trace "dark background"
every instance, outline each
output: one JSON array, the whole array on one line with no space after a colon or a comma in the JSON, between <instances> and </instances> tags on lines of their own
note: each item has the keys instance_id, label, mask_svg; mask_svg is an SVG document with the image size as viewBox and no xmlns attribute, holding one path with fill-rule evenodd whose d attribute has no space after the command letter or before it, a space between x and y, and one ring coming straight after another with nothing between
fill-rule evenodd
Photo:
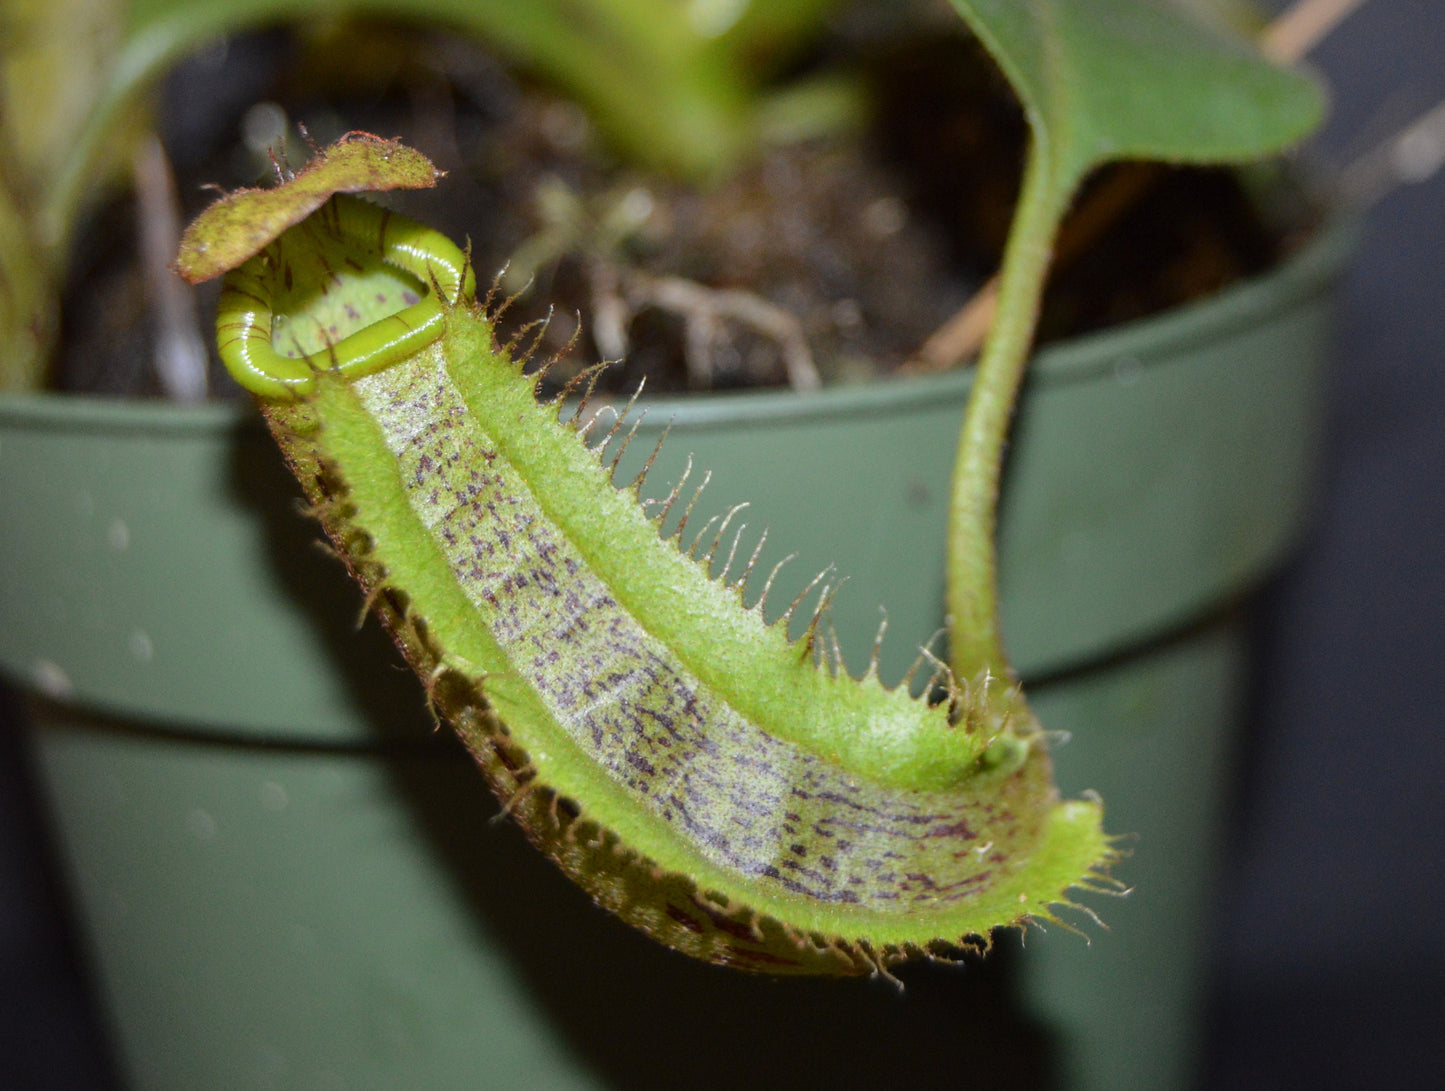
<instances>
[{"instance_id":1,"label":"dark background","mask_svg":"<svg viewBox=\"0 0 1445 1091\"><path fill-rule=\"evenodd\" d=\"M1210 1054L1203 1087L1235 1090L1424 1087L1445 1063L1445 833L1445 273L1445 177L1385 195L1370 214L1359 259L1345 287L1329 455L1317 524L1305 551L1261 596L1258 626L1259 673L1251 725L1239 747L1240 781L1217 940ZM112 1081L74 950L15 734L0 729L0 1085L22 1091L110 1087ZM1312 58L1334 86L1333 118L1314 146L1315 158L1335 171L1445 97L1445 6L1438 0L1373 0L1335 32ZM14 696L0 689L0 722L15 719Z\"/></svg>"},{"instance_id":2,"label":"dark background","mask_svg":"<svg viewBox=\"0 0 1445 1091\"><path fill-rule=\"evenodd\" d=\"M1252 724L1240 747L1243 778L1219 936L1211 1089L1427 1087L1445 1082L1445 712L1445 261L1445 176L1388 195L1374 208L1343 302L1330 453L1319 520L1306 550L1265 594L1260 611L1258 693ZM1312 55L1334 87L1333 117L1314 147L1325 164L1347 163L1389 132L1445 98L1445 6L1437 0L1371 0Z\"/></svg>"}]
</instances>

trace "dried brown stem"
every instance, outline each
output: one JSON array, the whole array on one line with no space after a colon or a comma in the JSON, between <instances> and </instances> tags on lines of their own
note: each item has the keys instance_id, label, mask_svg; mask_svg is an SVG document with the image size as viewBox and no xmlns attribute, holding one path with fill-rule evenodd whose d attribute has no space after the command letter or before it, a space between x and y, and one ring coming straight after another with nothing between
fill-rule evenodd
<instances>
[{"instance_id":1,"label":"dried brown stem","mask_svg":"<svg viewBox=\"0 0 1445 1091\"><path fill-rule=\"evenodd\" d=\"M1265 55L1278 63L1289 64L1297 62L1306 55L1354 10L1363 4L1364 0L1300 0L1275 19L1260 35L1259 45Z\"/></svg>"},{"instance_id":2,"label":"dried brown stem","mask_svg":"<svg viewBox=\"0 0 1445 1091\"><path fill-rule=\"evenodd\" d=\"M593 262L594 336L602 354L620 358L628 349L627 327L636 312L651 306L682 317L684 323L686 363L690 380L696 386L706 386L712 375L712 349L723 321L733 321L777 344L792 388L799 391L818 390L821 380L800 320L791 311L750 292L732 289L716 289L681 277L653 275L636 269L619 269L604 261Z\"/></svg>"},{"instance_id":3,"label":"dried brown stem","mask_svg":"<svg viewBox=\"0 0 1445 1091\"><path fill-rule=\"evenodd\" d=\"M206 400L208 358L199 309L193 289L171 268L182 235L182 218L173 175L167 154L156 136L150 135L140 141L133 158L141 262L157 323L154 363L163 392L172 401L191 405Z\"/></svg>"}]
</instances>

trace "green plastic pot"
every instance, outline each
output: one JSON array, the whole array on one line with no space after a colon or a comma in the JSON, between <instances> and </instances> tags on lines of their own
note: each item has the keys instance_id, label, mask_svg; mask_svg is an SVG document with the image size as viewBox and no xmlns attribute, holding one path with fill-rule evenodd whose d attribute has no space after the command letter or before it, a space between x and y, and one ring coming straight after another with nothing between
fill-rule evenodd
<instances>
[{"instance_id":1,"label":"green plastic pot","mask_svg":"<svg viewBox=\"0 0 1445 1091\"><path fill-rule=\"evenodd\" d=\"M1064 792L1099 791L1133 855L1117 869L1131 896L1090 900L1110 930L1079 922L1093 944L1055 929L1003 960L1018 972L1019 1011L999 991L994 967L909 972L903 1000L886 983L770 982L698 965L660 949L594 909L506 828L459 748L429 722L419 690L374 624L355 632L359 598L296 510L295 490L254 416L225 406L192 409L51 396L0 399L0 667L33 695L33 747L122 1069L135 1088L625 1086L854 1083L867 1077L924 1086L1038 1086L1041 1039L1053 1043L1053 1075L1066 1087L1179 1087L1191 1074L1226 762L1242 695L1243 635L1230 610L1300 539L1321 435L1330 292L1349 250L1350 231L1332 229L1274 274L1166 316L1046 350L1034 364L1011 451L1000 529L1005 637L1046 725L1073 737L1056 755ZM810 395L754 394L649 403L647 428L673 427L651 481L672 482L688 456L714 471L704 508L751 500L750 524L769 527L773 555L799 552L770 600L775 607L830 562L849 579L832 610L849 661L862 666L886 606L883 673L896 679L941 624L944 509L966 373ZM651 437L640 434L628 456L641 461Z\"/></svg>"}]
</instances>

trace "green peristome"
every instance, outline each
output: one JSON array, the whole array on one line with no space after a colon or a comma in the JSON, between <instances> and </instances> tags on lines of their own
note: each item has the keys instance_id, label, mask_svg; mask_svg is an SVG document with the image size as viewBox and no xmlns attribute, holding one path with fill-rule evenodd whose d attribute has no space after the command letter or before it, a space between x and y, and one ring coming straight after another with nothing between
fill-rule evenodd
<instances>
[{"instance_id":1,"label":"green peristome","mask_svg":"<svg viewBox=\"0 0 1445 1091\"><path fill-rule=\"evenodd\" d=\"M273 240L228 277L217 306L218 349L225 365L238 382L258 396L283 398L308 392L314 387L317 356L324 356L324 366L352 378L371 373L414 355L440 337L446 301L474 297L475 284L469 260L458 248L414 222L358 199L338 195L328 199L304 225ZM331 348L345 336L345 359ZM192 227L205 227L214 205Z\"/></svg>"},{"instance_id":2,"label":"green peristome","mask_svg":"<svg viewBox=\"0 0 1445 1091\"><path fill-rule=\"evenodd\" d=\"M729 565L697 529L662 538L667 513L645 514L646 483L617 488L597 442L556 403L538 404L536 376L497 344L485 309L466 299L444 305L440 337L406 359L364 376L346 374L352 338L309 344L318 371L308 393L261 399L270 424L332 539L388 624L438 709L460 732L508 808L536 842L603 905L676 949L716 962L771 972L866 973L900 957L978 941L996 927L1049 917L1071 890L1096 879L1111 854L1097 803L1058 801L1044 738L1018 691L992 678L970 679L941 704L841 672L824 653L817 622L796 643L743 594L757 580L742 548ZM327 233L295 228L279 250L330 245ZM328 294L332 314L348 290L348 272ZM368 294L375 284L362 272L354 283Z\"/></svg>"}]
</instances>

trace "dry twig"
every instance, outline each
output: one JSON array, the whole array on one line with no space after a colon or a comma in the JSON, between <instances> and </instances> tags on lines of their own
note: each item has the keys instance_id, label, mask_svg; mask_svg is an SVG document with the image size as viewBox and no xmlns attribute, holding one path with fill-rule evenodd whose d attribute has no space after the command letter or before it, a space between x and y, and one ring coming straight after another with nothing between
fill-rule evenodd
<instances>
[{"instance_id":1,"label":"dry twig","mask_svg":"<svg viewBox=\"0 0 1445 1091\"><path fill-rule=\"evenodd\" d=\"M651 306L683 318L685 335L685 360L691 384L702 388L708 385L712 376L713 347L725 321L733 321L778 345L790 385L799 392L819 389L821 380L800 320L790 311L751 292L731 289L716 289L682 277L653 275L634 268L620 268L599 259L592 263L593 334L600 352L607 358L622 358L630 348L627 328L638 311Z\"/></svg>"}]
</instances>

